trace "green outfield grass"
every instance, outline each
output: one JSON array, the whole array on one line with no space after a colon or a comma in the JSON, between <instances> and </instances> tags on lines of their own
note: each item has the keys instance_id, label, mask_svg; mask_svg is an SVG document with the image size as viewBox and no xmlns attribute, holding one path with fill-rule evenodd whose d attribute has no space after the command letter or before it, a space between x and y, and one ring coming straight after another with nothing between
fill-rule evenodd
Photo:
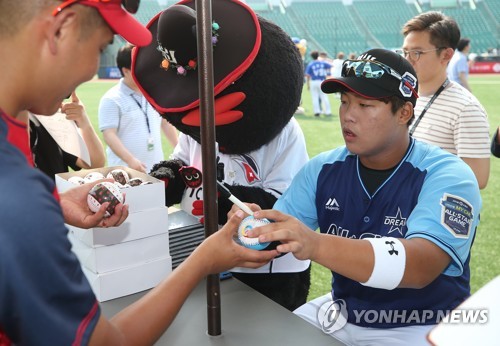
<instances>
[{"instance_id":1,"label":"green outfield grass","mask_svg":"<svg viewBox=\"0 0 500 346\"><path fill-rule=\"evenodd\" d=\"M471 267L471 288L473 293L500 273L500 259L497 258L500 241L500 208L495 202L497 193L500 193L500 160L492 157L490 178L487 188L482 190L483 204L481 215L481 221L472 250ZM323 151L342 145L343 141L338 120L338 109L339 101L331 94L330 99L334 116L330 118L315 118L312 114L312 105L309 92L304 89L302 105L306 110L305 115L296 115L305 135L309 155L312 157ZM470 80L472 91L481 102L487 111L490 123L490 134L500 123L500 102L498 98L500 94L500 76L481 76L471 75ZM97 113L99 100L103 93L116 83L116 81L98 81L94 80L86 83L78 88L78 95L85 105L95 127L97 130ZM313 263L312 282L309 300L326 293L330 290L331 272L320 266ZM173 150L164 139L163 146L166 158Z\"/></svg>"}]
</instances>

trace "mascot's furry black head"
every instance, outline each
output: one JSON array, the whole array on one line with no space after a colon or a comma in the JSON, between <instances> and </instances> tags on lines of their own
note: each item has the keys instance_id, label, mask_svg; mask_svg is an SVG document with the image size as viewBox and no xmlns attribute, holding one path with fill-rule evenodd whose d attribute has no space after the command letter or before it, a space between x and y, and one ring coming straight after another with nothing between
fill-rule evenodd
<instances>
[{"instance_id":1,"label":"mascot's furry black head","mask_svg":"<svg viewBox=\"0 0 500 346\"><path fill-rule=\"evenodd\" d=\"M303 66L299 52L289 36L276 25L258 16L245 4L239 0L212 0L212 26L215 133L218 149L217 177L234 196L245 202L255 203L264 209L272 208L278 196L286 189L295 174L308 159L302 132L292 117L300 102L303 80ZM148 46L136 48L133 53L132 72L137 84L145 96L161 115L187 136L180 137L171 159L154 165L149 175L164 181L167 207L180 202L182 209L196 216L203 216L202 168L197 156L200 152L200 126L198 64L196 32L196 14L193 0L189 0L173 5L152 19L148 26L156 40ZM239 279L292 311L306 302L309 285L309 270L285 256L273 260L285 263L270 267L288 269L278 275L241 275L233 273ZM233 203L221 194L218 198L218 223L224 224Z\"/></svg>"},{"instance_id":2,"label":"mascot's furry black head","mask_svg":"<svg viewBox=\"0 0 500 346\"><path fill-rule=\"evenodd\" d=\"M299 105L303 83L303 69L300 54L289 36L278 26L258 16L245 4L238 0L212 0L212 17L215 111L216 139L221 152L229 154L245 154L261 147L277 136L289 121ZM152 19L148 27L156 39L148 46L134 50L132 70L137 84L148 100L158 112L179 130L200 142L200 123L197 62L196 17L194 1L190 0L173 5Z\"/></svg>"}]
</instances>

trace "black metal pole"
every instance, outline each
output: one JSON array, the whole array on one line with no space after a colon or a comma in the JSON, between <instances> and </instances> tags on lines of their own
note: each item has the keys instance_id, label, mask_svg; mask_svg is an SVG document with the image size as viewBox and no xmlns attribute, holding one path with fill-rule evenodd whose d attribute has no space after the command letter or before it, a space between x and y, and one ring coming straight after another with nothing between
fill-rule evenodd
<instances>
[{"instance_id":1,"label":"black metal pole","mask_svg":"<svg viewBox=\"0 0 500 346\"><path fill-rule=\"evenodd\" d=\"M209 236L218 230L218 223L216 175L216 150L214 111L214 96L212 36L212 23L211 0L195 0L197 16L197 35L199 90L200 99L201 133L203 179L204 216L205 236ZM219 274L214 274L207 277L207 305L208 335L215 336L221 334L221 318Z\"/></svg>"}]
</instances>

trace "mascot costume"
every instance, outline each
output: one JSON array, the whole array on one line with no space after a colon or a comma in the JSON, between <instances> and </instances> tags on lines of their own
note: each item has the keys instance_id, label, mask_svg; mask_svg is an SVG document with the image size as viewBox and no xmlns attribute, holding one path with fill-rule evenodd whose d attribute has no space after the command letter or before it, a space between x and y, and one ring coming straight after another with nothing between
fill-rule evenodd
<instances>
[{"instance_id":1,"label":"mascot costume","mask_svg":"<svg viewBox=\"0 0 500 346\"><path fill-rule=\"evenodd\" d=\"M301 57L290 37L276 25L258 16L245 4L238 0L212 0L212 33L214 76L215 118L217 149L217 178L241 201L258 204L262 209L269 209L289 185L294 176L308 159L303 133L293 116L301 97L303 74ZM157 111L180 131L179 142L169 160L157 163L149 174L165 182L167 207L179 203L184 210L196 216L203 215L202 173L200 135L200 120L197 61L196 14L194 1L188 0L171 6L154 17L147 26L154 36L152 45L134 49L132 69L137 85ZM286 254L257 269L234 268L230 271L237 278L290 310L305 304L310 284L310 261L299 261L290 254ZM224 224L232 204L228 199L218 196L218 224Z\"/></svg>"}]
</instances>

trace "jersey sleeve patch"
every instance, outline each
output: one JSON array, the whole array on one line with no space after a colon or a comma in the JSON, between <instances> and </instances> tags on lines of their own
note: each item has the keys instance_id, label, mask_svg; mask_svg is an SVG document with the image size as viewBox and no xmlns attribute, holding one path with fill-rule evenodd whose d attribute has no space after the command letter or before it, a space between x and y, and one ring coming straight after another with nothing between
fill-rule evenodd
<instances>
[{"instance_id":1,"label":"jersey sleeve patch","mask_svg":"<svg viewBox=\"0 0 500 346\"><path fill-rule=\"evenodd\" d=\"M441 223L454 237L467 239L469 236L473 220L473 208L471 204L462 198L449 194L445 193L441 201Z\"/></svg>"}]
</instances>

